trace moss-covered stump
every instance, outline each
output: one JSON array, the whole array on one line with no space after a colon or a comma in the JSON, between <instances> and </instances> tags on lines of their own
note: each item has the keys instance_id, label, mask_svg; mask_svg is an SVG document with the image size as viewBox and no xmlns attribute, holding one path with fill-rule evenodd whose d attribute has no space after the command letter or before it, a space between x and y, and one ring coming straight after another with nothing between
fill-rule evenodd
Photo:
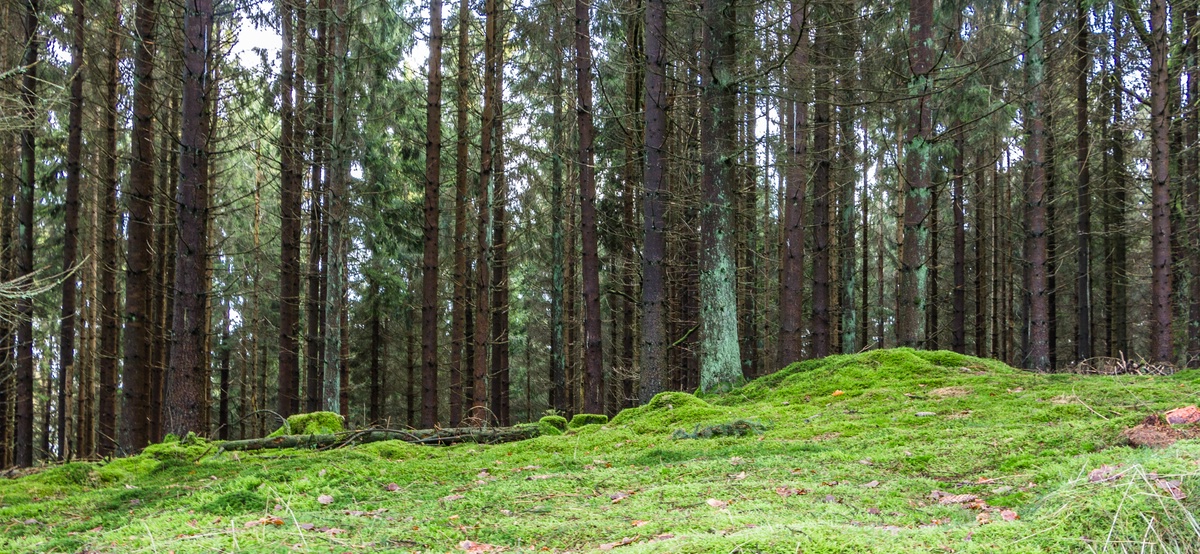
<instances>
[{"instance_id":1,"label":"moss-covered stump","mask_svg":"<svg viewBox=\"0 0 1200 554\"><path fill-rule=\"evenodd\" d=\"M289 435L322 435L335 434L343 431L343 419L339 414L325 411L319 411L310 413L296 414L288 417L284 425L267 437L279 437Z\"/></svg>"}]
</instances>

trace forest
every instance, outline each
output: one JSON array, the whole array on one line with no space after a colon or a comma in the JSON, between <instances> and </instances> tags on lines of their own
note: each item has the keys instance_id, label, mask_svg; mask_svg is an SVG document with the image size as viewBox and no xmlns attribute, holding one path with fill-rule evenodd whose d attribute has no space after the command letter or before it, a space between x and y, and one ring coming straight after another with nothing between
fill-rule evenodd
<instances>
[{"instance_id":1,"label":"forest","mask_svg":"<svg viewBox=\"0 0 1200 554\"><path fill-rule=\"evenodd\" d=\"M341 413L352 427L410 428L507 425L555 414L616 414L666 391L723 392L801 360L896 346L964 353L1042 372L1121 364L1200 366L1200 29L1194 0L967 1L767 0L458 0L274 0L8 0L0 12L0 467L135 453L169 435L235 439L265 436L289 415L323 410Z\"/></svg>"}]
</instances>

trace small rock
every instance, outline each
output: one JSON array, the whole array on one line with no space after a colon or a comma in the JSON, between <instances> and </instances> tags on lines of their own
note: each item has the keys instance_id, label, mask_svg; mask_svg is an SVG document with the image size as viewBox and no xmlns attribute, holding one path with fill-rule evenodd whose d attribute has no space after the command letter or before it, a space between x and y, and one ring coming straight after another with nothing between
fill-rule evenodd
<instances>
[{"instance_id":1,"label":"small rock","mask_svg":"<svg viewBox=\"0 0 1200 554\"><path fill-rule=\"evenodd\" d=\"M915 415L918 417L926 417L937 416L936 412L917 412Z\"/></svg>"}]
</instances>

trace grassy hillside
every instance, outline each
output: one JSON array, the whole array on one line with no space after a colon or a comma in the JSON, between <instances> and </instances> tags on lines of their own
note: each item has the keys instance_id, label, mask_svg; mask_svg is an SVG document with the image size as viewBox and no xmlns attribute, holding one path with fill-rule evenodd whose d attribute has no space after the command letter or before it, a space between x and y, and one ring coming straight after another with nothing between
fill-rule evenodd
<instances>
[{"instance_id":1,"label":"grassy hillside","mask_svg":"<svg viewBox=\"0 0 1200 554\"><path fill-rule=\"evenodd\" d=\"M137 457L100 464L73 463L0 483L0 552L275 552L472 551L767 552L1200 552L1200 440L1181 441L1165 449L1129 448L1120 434L1150 414L1197 402L1200 370L1185 371L1170 377L1039 375L956 354L899 349L799 363L719 398L668 392L604 425L588 425L560 435L495 446L430 447L388 442L324 452L286 450L215 455L211 444L156 445Z\"/></svg>"}]
</instances>

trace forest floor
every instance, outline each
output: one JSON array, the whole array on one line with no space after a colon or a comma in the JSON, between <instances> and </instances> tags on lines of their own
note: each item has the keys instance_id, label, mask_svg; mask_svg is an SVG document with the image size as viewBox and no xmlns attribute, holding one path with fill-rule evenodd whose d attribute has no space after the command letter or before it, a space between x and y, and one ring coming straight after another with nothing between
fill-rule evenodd
<instances>
[{"instance_id":1,"label":"forest floor","mask_svg":"<svg viewBox=\"0 0 1200 554\"><path fill-rule=\"evenodd\" d=\"M948 353L897 349L803 362L716 398L669 392L604 424L587 425L559 435L500 445L419 446L392 441L326 451L285 450L218 453L212 444L155 445L139 456L102 463L70 463L0 482L0 552L484 552L489 551L758 552L1200 552L1200 440L1185 440L1157 449L1131 447L1122 433L1153 414L1195 403L1200 391L1200 369L1161 376L1042 375L1016 370L999 363Z\"/></svg>"}]
</instances>

